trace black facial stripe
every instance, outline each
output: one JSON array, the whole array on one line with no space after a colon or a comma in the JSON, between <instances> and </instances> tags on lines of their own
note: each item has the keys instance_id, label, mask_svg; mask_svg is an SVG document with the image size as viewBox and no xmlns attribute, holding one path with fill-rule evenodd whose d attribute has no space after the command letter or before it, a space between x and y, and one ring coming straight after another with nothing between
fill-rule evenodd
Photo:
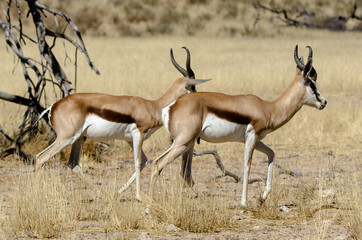
<instances>
[{"instance_id":1,"label":"black facial stripe","mask_svg":"<svg viewBox=\"0 0 362 240\"><path fill-rule=\"evenodd\" d=\"M317 90L315 83L312 81L311 80L309 85L313 91L318 101L321 101L319 97L320 95Z\"/></svg>"},{"instance_id":2,"label":"black facial stripe","mask_svg":"<svg viewBox=\"0 0 362 240\"><path fill-rule=\"evenodd\" d=\"M309 84L313 91L316 92L316 87L313 81L310 80L310 84Z\"/></svg>"}]
</instances>

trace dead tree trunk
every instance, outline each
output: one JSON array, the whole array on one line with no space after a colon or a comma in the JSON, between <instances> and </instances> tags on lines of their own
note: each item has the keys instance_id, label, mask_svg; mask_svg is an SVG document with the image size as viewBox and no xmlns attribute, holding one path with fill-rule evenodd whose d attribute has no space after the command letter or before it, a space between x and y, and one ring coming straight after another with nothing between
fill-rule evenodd
<instances>
[{"instance_id":1,"label":"dead tree trunk","mask_svg":"<svg viewBox=\"0 0 362 240\"><path fill-rule=\"evenodd\" d=\"M18 0L8 0L6 9L3 12L5 16L0 16L0 28L3 30L6 43L20 63L27 87L27 93L24 97L1 91L0 92L0 99L26 106L28 106L23 116L23 120L19 128L19 133L11 139L0 126L0 133L5 136L6 140L14 142L15 147L7 150L0 154L0 158L9 154L18 153L22 156L28 156L28 154L22 152L21 148L25 134L30 130L34 121L41 112L45 110L46 100L46 88L47 83L53 84L53 94L57 95L55 88L60 90L62 98L68 96L76 88L72 88L71 83L52 50L56 44L58 38L71 44L75 49L74 65L75 73L77 72L77 55L78 51L83 53L91 69L100 75L98 70L91 61L78 28L66 14L60 11L40 3L36 0L26 0L27 8L20 6ZM37 40L33 39L26 34L24 32L21 16L22 11L27 11L27 16L31 15L35 29ZM39 60L24 56L23 48L28 43L35 44L39 52ZM47 17L47 14L52 15L57 29L53 31L45 25L42 16ZM73 39L66 34L67 28L70 28L74 35ZM17 14L14 21L11 13L11 9L16 9ZM52 45L48 44L46 37L52 38ZM60 27L59 21L64 22L64 27ZM77 75L75 74L73 81L77 82ZM31 70L34 74L28 74ZM44 118L48 120L45 113ZM31 78L35 75L36 79Z\"/></svg>"}]
</instances>

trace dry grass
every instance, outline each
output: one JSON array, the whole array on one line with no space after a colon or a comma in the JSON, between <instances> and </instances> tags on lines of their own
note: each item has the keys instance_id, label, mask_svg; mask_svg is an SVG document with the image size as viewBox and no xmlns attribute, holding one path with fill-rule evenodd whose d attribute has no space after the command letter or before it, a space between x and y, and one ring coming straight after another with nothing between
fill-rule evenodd
<instances>
[{"instance_id":1,"label":"dry grass","mask_svg":"<svg viewBox=\"0 0 362 240\"><path fill-rule=\"evenodd\" d=\"M10 226L13 233L18 237L53 238L58 238L65 232L71 231L75 228L77 223L95 221L102 224L95 229L102 232L113 231L117 230L126 231L140 229L148 229L145 219L141 219L144 214L143 204L120 196L116 192L116 184L118 182L116 177L109 176L109 185L105 186L102 193L98 196L86 189L77 187L73 182L78 180L69 175L65 178L61 176L59 171L49 169L45 172L43 172L38 179L32 174L27 174L20 177L15 184L16 188L12 193L10 200L12 204L6 226L5 222L1 222L6 228ZM70 177L73 181L68 181Z\"/></svg>"},{"instance_id":2,"label":"dry grass","mask_svg":"<svg viewBox=\"0 0 362 240\"><path fill-rule=\"evenodd\" d=\"M20 237L23 234L30 237L41 238L51 238L58 237L60 233L66 230L71 230L75 219L74 212L69 201L72 201L72 192L68 191L58 174L54 174L54 171L49 171L43 176L38 177L44 179L38 179L28 175L22 175L15 186L16 187L12 194L11 199L12 207L10 212L9 223L16 236Z\"/></svg>"},{"instance_id":3,"label":"dry grass","mask_svg":"<svg viewBox=\"0 0 362 240\"><path fill-rule=\"evenodd\" d=\"M220 201L221 199L218 194L214 193L212 198L205 196L195 196L195 192L188 188L184 189L181 179L177 179L178 174L174 174L174 178L162 182L159 187L159 193L152 202L150 206L150 214L156 218L158 222L166 226L172 224L186 231L197 233L213 232L228 229L233 226L232 219L230 218L231 212L224 201Z\"/></svg>"},{"instance_id":4,"label":"dry grass","mask_svg":"<svg viewBox=\"0 0 362 240\"><path fill-rule=\"evenodd\" d=\"M357 172L352 173L350 178L347 178L338 182L336 189L336 198L340 205L345 207L348 211L342 214L341 218L344 220L347 226L351 231L353 235L358 239L362 239L362 231L360 226L362 226L362 211L361 188L361 175L360 171L355 171Z\"/></svg>"},{"instance_id":5,"label":"dry grass","mask_svg":"<svg viewBox=\"0 0 362 240\"><path fill-rule=\"evenodd\" d=\"M10 158L0 161L1 178L0 213L0 239L39 237L77 238L81 234L97 234L106 238L105 234L118 233L120 238L135 238L142 232L148 232L156 238L166 238L171 235L164 232L169 223L181 228L180 237L192 237L191 232L209 234L232 234L225 238L264 239L306 239L310 238L327 239L340 236L345 228L348 237L361 238L361 157L361 137L362 113L360 56L356 51L362 47L359 33L335 33L299 30L286 32L284 36L277 36L273 38L223 38L189 37L125 38L120 39L99 37L85 39L90 54L102 74L100 78L90 71L85 62L80 62L78 92L100 92L114 94L138 95L150 99L157 99L180 74L172 68L169 58L169 48L174 48L175 57L182 64L186 56L180 47L187 46L191 51L193 68L198 78L213 77L213 81L198 87L198 91L217 91L230 94L253 93L270 100L276 98L293 78L295 70L293 51L295 44L299 43L301 54L306 55L305 45L311 45L314 50L314 65L318 73L318 88L328 100L327 108L322 111L305 107L284 127L266 138L264 142L275 150L277 163L288 169L303 173L307 177L297 178L275 172L272 194L261 208L255 200L264 190L264 182L250 185L249 200L251 211L234 207L240 204L242 186L224 178L214 180L220 173L210 157L195 158L193 172L200 195L196 199L191 191L176 185L179 165L177 161L163 171L158 188L160 193L154 205L135 201L133 189L120 197L115 192L133 171L132 152L126 143L119 141L112 142L106 157L97 161L90 144L90 151L82 157L81 163L86 175L104 191L98 198L59 164L55 164L55 170L47 168L40 181L33 178L32 167ZM4 51L0 64L3 75L1 90L23 95L26 91L19 66L12 72L11 54ZM232 143L215 145L202 142L198 149L217 148L227 168L240 175L242 169L243 145ZM24 108L0 101L0 110L0 125L6 130L16 132ZM169 139L164 131L160 130L145 142L144 149L150 159L154 159L169 146ZM46 132L37 139L30 141L26 151L36 154L49 143L50 135ZM266 164L259 161L265 156L255 152L251 175L255 177L266 177ZM142 174L142 191L148 191L149 166ZM70 65L66 67L69 76L74 76ZM286 205L290 211L285 213L279 209ZM331 173L338 174L334 177L324 176ZM322 207L328 205L335 206L329 209ZM69 153L64 151L64 161ZM144 214L147 207L151 214ZM55 99L47 99L50 104Z\"/></svg>"},{"instance_id":6,"label":"dry grass","mask_svg":"<svg viewBox=\"0 0 362 240\"><path fill-rule=\"evenodd\" d=\"M66 232L71 232L80 224L94 221L98 223L97 227L87 226L95 231L103 232L114 231L130 231L141 230L145 231L159 230L163 226L173 224L185 231L196 232L213 232L232 227L231 220L226 211L230 212L225 204L218 202L217 198L212 199L203 197L197 198L193 195L185 194L188 190L174 184L162 183L160 196L156 198L156 202L137 202L130 193L121 196L116 194L120 180L124 183L125 179L116 174L107 176L107 185L103 186L100 195L76 185L77 180L69 173L62 176L58 170L47 169L47 171L41 173L39 177L35 177L32 173L23 175L13 184L15 188L10 197L11 207L9 211L9 216L0 222L3 227L0 236L5 237L14 235L19 238L25 237L46 238L59 238ZM10 227L13 234L7 232Z\"/></svg>"}]
</instances>

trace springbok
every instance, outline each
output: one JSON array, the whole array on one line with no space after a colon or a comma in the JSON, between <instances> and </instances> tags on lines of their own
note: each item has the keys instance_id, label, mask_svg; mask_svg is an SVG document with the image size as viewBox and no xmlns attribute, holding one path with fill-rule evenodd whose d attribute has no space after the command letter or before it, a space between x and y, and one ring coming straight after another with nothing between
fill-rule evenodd
<instances>
[{"instance_id":1,"label":"springbok","mask_svg":"<svg viewBox=\"0 0 362 240\"><path fill-rule=\"evenodd\" d=\"M140 172L147 162L147 158L142 149L143 141L148 138L158 129L162 126L162 117L161 112L164 107L168 105L179 97L190 92L195 92L195 86L208 81L212 79L194 79L194 74L190 66L190 56L188 48L184 47L188 55L186 65L187 70L183 69L174 59L172 49L170 52L172 63L176 68L184 77L176 80L162 97L157 100L148 100L134 96L114 96L105 94L93 93L80 93L71 95L58 101L45 110L39 118L44 114L49 113L49 120L52 127L56 134L56 140L48 147L37 155L36 160L36 172L39 172L44 163L67 146L72 145L71 153L69 158L68 165L83 181L91 185L84 175L79 165L80 157L85 140L88 138L99 141L118 139L126 140L133 149L134 153L134 161L136 177L136 197L140 200Z\"/></svg>"},{"instance_id":2,"label":"springbok","mask_svg":"<svg viewBox=\"0 0 362 240\"><path fill-rule=\"evenodd\" d=\"M259 200L263 203L271 190L272 172L274 156L273 150L261 142L265 136L281 127L289 121L304 104L322 110L328 102L316 88L317 73L312 65L312 48L308 46L309 54L307 62L304 66L303 59L298 57L298 46L295 46L294 57L297 67L296 75L290 85L280 97L272 102L261 99L254 95L228 95L220 93L206 92L201 92L184 95L162 110L163 124L173 140L172 146L153 162L149 192L149 196L152 198L153 190L157 177L165 166L173 161L182 154L188 154L190 164L183 164L185 175L191 177L191 169L192 153L195 141L199 137L206 141L215 143L228 142L245 142L243 187L241 205L246 206L248 186L248 182L252 159L253 149L258 150L268 156L268 168L266 188L262 196Z\"/></svg>"}]
</instances>

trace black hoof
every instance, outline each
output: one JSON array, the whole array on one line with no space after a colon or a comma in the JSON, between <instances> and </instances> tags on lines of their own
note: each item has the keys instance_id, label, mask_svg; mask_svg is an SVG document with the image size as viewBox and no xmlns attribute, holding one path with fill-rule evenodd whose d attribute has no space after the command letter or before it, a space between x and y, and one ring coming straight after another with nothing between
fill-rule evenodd
<instances>
[{"instance_id":1,"label":"black hoof","mask_svg":"<svg viewBox=\"0 0 362 240\"><path fill-rule=\"evenodd\" d=\"M261 197L260 196L258 197L257 198L260 206L264 204L265 200Z\"/></svg>"}]
</instances>

